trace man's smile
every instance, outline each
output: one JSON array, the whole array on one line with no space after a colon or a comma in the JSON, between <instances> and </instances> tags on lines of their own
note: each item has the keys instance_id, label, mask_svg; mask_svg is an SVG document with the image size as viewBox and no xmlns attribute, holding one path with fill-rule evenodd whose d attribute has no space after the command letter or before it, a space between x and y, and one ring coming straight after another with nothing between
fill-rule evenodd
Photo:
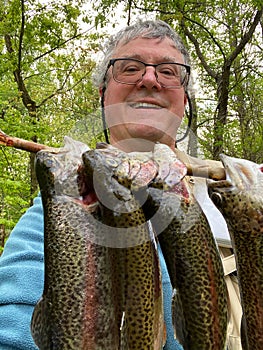
<instances>
[{"instance_id":1,"label":"man's smile","mask_svg":"<svg viewBox=\"0 0 263 350\"><path fill-rule=\"evenodd\" d=\"M135 103L130 103L129 106L136 109L162 109L163 107L159 105L151 103L141 102L137 102Z\"/></svg>"}]
</instances>

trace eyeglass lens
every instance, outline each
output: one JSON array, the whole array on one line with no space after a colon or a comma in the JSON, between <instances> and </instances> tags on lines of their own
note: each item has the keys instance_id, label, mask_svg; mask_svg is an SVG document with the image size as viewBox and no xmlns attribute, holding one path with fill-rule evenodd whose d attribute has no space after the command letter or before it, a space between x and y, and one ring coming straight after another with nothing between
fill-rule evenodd
<instances>
[{"instance_id":1,"label":"eyeglass lens","mask_svg":"<svg viewBox=\"0 0 263 350\"><path fill-rule=\"evenodd\" d=\"M113 65L113 76L115 80L121 83L130 84L135 84L141 80L146 71L146 67L148 64L143 63L143 62L131 59L117 59ZM184 83L187 76L187 72L185 67L177 63L162 63L160 64L154 65L157 79L160 84L164 87L181 87Z\"/></svg>"}]
</instances>

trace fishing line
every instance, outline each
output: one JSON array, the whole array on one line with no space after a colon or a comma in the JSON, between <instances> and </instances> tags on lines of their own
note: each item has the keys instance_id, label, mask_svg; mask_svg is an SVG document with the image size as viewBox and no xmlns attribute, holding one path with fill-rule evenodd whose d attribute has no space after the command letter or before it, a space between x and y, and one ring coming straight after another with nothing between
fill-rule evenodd
<instances>
[{"instance_id":1,"label":"fishing line","mask_svg":"<svg viewBox=\"0 0 263 350\"><path fill-rule=\"evenodd\" d=\"M110 144L109 139L108 133L105 117L104 102L104 98L106 87L104 82L101 94L101 112L103 127L103 131L105 138L106 143Z\"/></svg>"},{"instance_id":2,"label":"fishing line","mask_svg":"<svg viewBox=\"0 0 263 350\"><path fill-rule=\"evenodd\" d=\"M176 144L184 140L188 135L190 131L191 126L193 118L193 109L191 100L188 92L186 90L185 93L187 98L189 110L189 113L186 113L188 119L188 123L187 128L185 133L182 137L177 140L176 139Z\"/></svg>"}]
</instances>

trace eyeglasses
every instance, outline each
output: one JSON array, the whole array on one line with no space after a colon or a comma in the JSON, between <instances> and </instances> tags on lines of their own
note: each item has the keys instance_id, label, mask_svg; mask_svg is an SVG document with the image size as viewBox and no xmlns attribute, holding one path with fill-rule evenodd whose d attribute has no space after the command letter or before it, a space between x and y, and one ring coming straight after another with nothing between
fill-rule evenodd
<instances>
[{"instance_id":1,"label":"eyeglasses","mask_svg":"<svg viewBox=\"0 0 263 350\"><path fill-rule=\"evenodd\" d=\"M169 88L177 88L186 87L188 83L189 79L190 71L190 66L184 64L172 62L163 63L155 64L148 64L136 59L124 58L118 58L116 59L111 59L108 64L107 71L112 65L112 74L115 81L119 83L131 85L135 85L142 80L144 75L146 72L146 67L150 66L155 68L155 75L158 82L162 87Z\"/></svg>"}]
</instances>

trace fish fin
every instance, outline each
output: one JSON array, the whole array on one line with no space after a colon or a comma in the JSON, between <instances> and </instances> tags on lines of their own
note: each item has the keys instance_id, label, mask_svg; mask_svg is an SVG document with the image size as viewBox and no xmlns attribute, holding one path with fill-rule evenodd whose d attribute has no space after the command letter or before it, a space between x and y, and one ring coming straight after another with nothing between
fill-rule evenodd
<instances>
[{"instance_id":1,"label":"fish fin","mask_svg":"<svg viewBox=\"0 0 263 350\"><path fill-rule=\"evenodd\" d=\"M172 302L172 315L174 330L175 337L184 347L187 342L187 334L185 320L181 300L178 292L175 288L173 291Z\"/></svg>"},{"instance_id":2,"label":"fish fin","mask_svg":"<svg viewBox=\"0 0 263 350\"><path fill-rule=\"evenodd\" d=\"M46 350L50 349L50 345L47 343L49 342L48 337L50 327L50 323L48 321L47 313L46 300L43 298L41 298L36 305L34 309L31 321L31 334L34 341L37 346L42 350Z\"/></svg>"},{"instance_id":3,"label":"fish fin","mask_svg":"<svg viewBox=\"0 0 263 350\"><path fill-rule=\"evenodd\" d=\"M128 324L127 324L125 311L123 311L121 320L120 329L120 341L119 350L129 350L128 339Z\"/></svg>"}]
</instances>

